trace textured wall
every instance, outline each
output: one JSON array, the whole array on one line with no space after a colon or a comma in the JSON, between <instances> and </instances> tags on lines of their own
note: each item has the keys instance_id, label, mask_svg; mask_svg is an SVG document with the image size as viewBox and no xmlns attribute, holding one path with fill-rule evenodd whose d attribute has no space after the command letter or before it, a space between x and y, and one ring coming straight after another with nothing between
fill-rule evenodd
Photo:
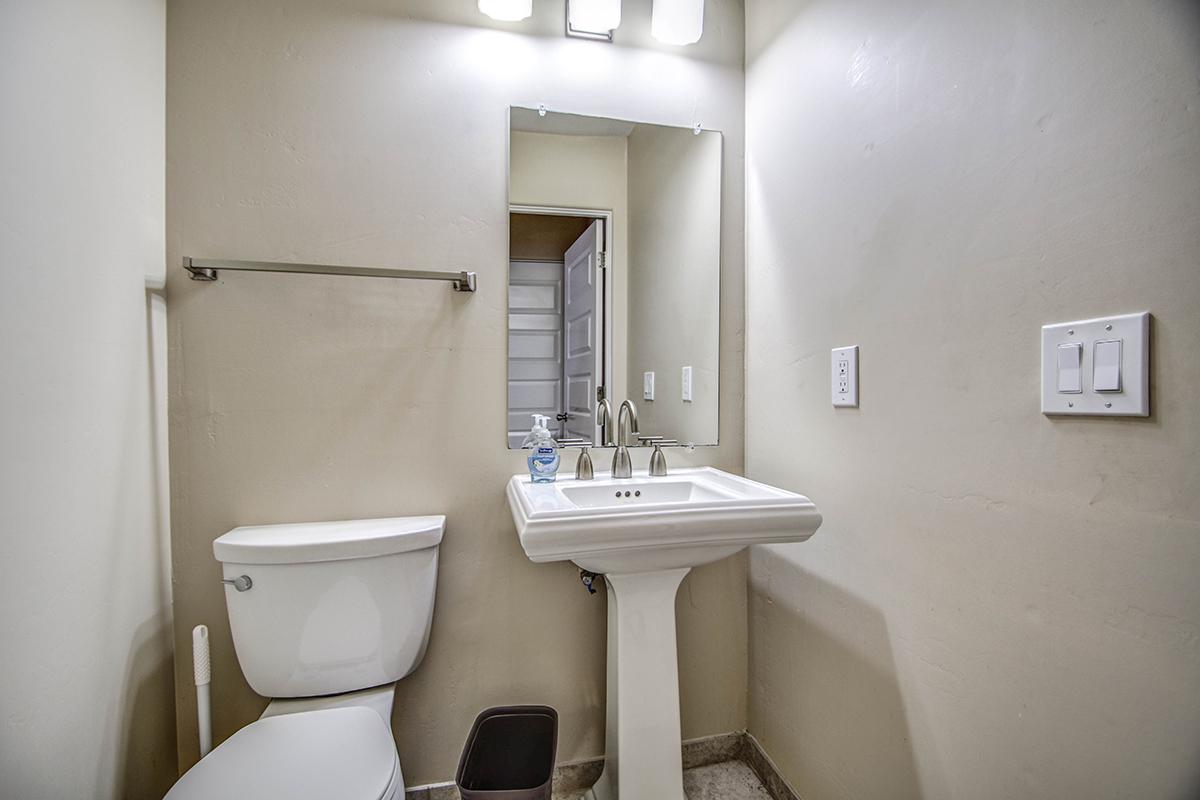
<instances>
[{"instance_id":1,"label":"textured wall","mask_svg":"<svg viewBox=\"0 0 1200 800\"><path fill-rule=\"evenodd\" d=\"M50 0L34 3L0 2L0 268L4 277L0 298L0 727L0 797L27 800L70 798L161 798L176 772L170 601L165 510L165 327L163 298L146 293L147 284L162 286L164 262L164 76L165 4L159 0Z\"/></svg>"},{"instance_id":2,"label":"textured wall","mask_svg":"<svg viewBox=\"0 0 1200 800\"><path fill-rule=\"evenodd\" d=\"M805 798L1185 798L1200 794L1200 411L1194 391L1200 381L1200 6L1193 2L818 0L803 3L751 1L747 9L747 466L749 475L809 494L825 516L819 534L803 545L758 549L752 556L750 726ZM1144 420L1046 418L1039 411L1039 327L1044 323L1141 310L1152 311L1152 417ZM830 347L861 345L861 408L833 410L829 401Z\"/></svg>"},{"instance_id":3,"label":"textured wall","mask_svg":"<svg viewBox=\"0 0 1200 800\"><path fill-rule=\"evenodd\" d=\"M448 516L431 643L424 663L399 687L394 728L408 783L450 779L472 717L484 705L526 700L550 702L562 713L559 752L563 760L598 755L603 748L604 596L586 596L571 565L532 565L521 552L502 493L506 479L524 466L523 454L505 449L505 340L507 245L507 105L522 105L688 126L697 121L725 132L723 256L722 445L691 457L732 469L741 468L742 190L742 10L738 2L709 3L705 46L685 51L569 41L562 38L562 5L538 2L534 20L513 30L549 31L544 37L452 23L483 21L470 2L178 0L168 13L168 209L173 557L179 659L176 666L181 767L195 762L196 740L187 632L199 621L212 626L216 740L254 719L266 703L245 686L233 654L211 541L238 524L445 512ZM745 560L733 559L696 571L682 586L679 603L684 732L691 737L745 725ZM183 255L434 267L470 266L481 274L477 295L455 295L443 284L271 275L225 275L218 284L193 284L176 265ZM625 3L629 31L648 24L648 2Z\"/></svg>"}]
</instances>

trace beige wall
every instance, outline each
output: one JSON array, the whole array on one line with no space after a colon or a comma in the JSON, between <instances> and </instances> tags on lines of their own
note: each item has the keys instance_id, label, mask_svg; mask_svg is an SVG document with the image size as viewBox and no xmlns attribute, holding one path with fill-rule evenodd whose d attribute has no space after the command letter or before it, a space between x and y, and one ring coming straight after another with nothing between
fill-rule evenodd
<instances>
[{"instance_id":1,"label":"beige wall","mask_svg":"<svg viewBox=\"0 0 1200 800\"><path fill-rule=\"evenodd\" d=\"M0 257L0 454L0 721L0 797L27 800L70 798L160 798L176 775L165 505L165 324L163 299L147 292L147 285L162 286L164 262L164 3L160 0L48 1L0 4Z\"/></svg>"},{"instance_id":2,"label":"beige wall","mask_svg":"<svg viewBox=\"0 0 1200 800\"><path fill-rule=\"evenodd\" d=\"M747 145L748 242L747 463L749 475L807 493L824 513L825 525L807 544L759 549L752 555L750 726L805 798L1184 798L1200 794L1200 410L1194 391L1200 377L1200 7L1191 2L920 2L820 0L802 3L752 1L748 4ZM1137 310L1152 311L1152 416L1145 420L1047 418L1039 412L1039 328L1041 324ZM861 408L834 410L830 404L830 347L861 345Z\"/></svg>"},{"instance_id":3,"label":"beige wall","mask_svg":"<svg viewBox=\"0 0 1200 800\"><path fill-rule=\"evenodd\" d=\"M211 541L236 524L443 512L448 515L431 643L424 663L398 688L395 731L408 783L450 779L471 719L485 705L526 700L550 702L562 713L559 750L562 760L598 755L603 747L604 595L587 596L570 564L532 565L520 550L503 497L504 481L523 467L523 454L505 449L505 335L507 264L507 106L522 105L688 126L697 121L725 132L723 260L722 445L690 457L736 470L741 468L742 138L741 5L710 1L705 45L693 53L607 45L417 20L442 13L442 3L227 0L178 0L168 13L168 220L173 548L177 642L185 655L191 626L205 621L213 631L215 735L218 741L255 718L266 703L246 687L233 654ZM745 561L733 559L695 571L682 586L679 602L684 734L691 737L745 726ZM225 275L218 284L193 284L176 265L183 255L477 269L481 286L474 296L454 294L443 284L271 275ZM197 739L187 656L177 662L180 765L194 763ZM562 29L562 6L539 2L531 29ZM649 2L625 3L629 21L648 16Z\"/></svg>"},{"instance_id":4,"label":"beige wall","mask_svg":"<svg viewBox=\"0 0 1200 800\"><path fill-rule=\"evenodd\" d=\"M639 406L641 431L689 443L712 443L718 440L718 407L720 335L719 318L721 209L720 197L722 146L720 134L709 130L697 136L691 129L638 125L628 138L629 206L629 350L628 383ZM642 401L643 372L655 371L655 401ZM692 402L682 401L682 366L692 366Z\"/></svg>"},{"instance_id":5,"label":"beige wall","mask_svg":"<svg viewBox=\"0 0 1200 800\"><path fill-rule=\"evenodd\" d=\"M612 212L612 316L613 320L612 347L613 380L609 390L617 405L628 395L625 381L627 360L628 299L628 236L627 139L622 136L584 136L512 131L510 146L509 200L511 204L576 208Z\"/></svg>"}]
</instances>

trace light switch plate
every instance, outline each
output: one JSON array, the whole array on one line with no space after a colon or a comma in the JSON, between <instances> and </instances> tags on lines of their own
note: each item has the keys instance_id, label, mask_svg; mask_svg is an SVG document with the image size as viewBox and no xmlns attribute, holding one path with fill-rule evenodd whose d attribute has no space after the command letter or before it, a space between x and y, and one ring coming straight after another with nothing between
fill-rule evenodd
<instances>
[{"instance_id":1,"label":"light switch plate","mask_svg":"<svg viewBox=\"0 0 1200 800\"><path fill-rule=\"evenodd\" d=\"M691 366L683 366L681 376L681 397L684 402L692 402L693 396L693 371Z\"/></svg>"},{"instance_id":2,"label":"light switch plate","mask_svg":"<svg viewBox=\"0 0 1200 800\"><path fill-rule=\"evenodd\" d=\"M655 390L655 374L652 370L643 373L643 399L647 401L653 401Z\"/></svg>"},{"instance_id":3,"label":"light switch plate","mask_svg":"<svg viewBox=\"0 0 1200 800\"><path fill-rule=\"evenodd\" d=\"M831 355L831 392L832 404L836 407L858 407L858 346L848 346L833 349Z\"/></svg>"},{"instance_id":4,"label":"light switch plate","mask_svg":"<svg viewBox=\"0 0 1200 800\"><path fill-rule=\"evenodd\" d=\"M1047 325L1041 329L1042 361L1042 413L1049 415L1094 415L1149 416L1149 312L1137 313ZM1096 343L1120 342L1118 351L1120 361L1118 391L1097 390L1095 364ZM1059 391L1059 347L1076 343L1081 346L1082 363L1079 371L1080 389L1076 392ZM1110 385L1114 379L1102 363L1100 373L1102 385Z\"/></svg>"}]
</instances>

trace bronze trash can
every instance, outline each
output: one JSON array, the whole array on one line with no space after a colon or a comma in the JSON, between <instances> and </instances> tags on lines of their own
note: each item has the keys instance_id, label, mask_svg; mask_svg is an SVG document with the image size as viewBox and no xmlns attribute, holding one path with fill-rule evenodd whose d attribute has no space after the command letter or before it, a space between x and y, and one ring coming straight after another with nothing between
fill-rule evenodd
<instances>
[{"instance_id":1,"label":"bronze trash can","mask_svg":"<svg viewBox=\"0 0 1200 800\"><path fill-rule=\"evenodd\" d=\"M473 724L462 754L456 775L456 783L462 800L550 800L557 742L557 712L549 706L526 705L489 708L480 713Z\"/></svg>"}]
</instances>

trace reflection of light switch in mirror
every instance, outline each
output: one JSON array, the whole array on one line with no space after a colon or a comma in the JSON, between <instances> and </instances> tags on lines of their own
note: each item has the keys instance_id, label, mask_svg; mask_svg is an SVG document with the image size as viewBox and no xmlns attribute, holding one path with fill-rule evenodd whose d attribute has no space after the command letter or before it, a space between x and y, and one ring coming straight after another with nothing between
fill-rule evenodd
<instances>
[{"instance_id":1,"label":"reflection of light switch in mirror","mask_svg":"<svg viewBox=\"0 0 1200 800\"><path fill-rule=\"evenodd\" d=\"M1074 343L1060 344L1057 349L1057 392L1062 393L1078 393L1082 392L1081 376L1082 344Z\"/></svg>"},{"instance_id":2,"label":"reflection of light switch in mirror","mask_svg":"<svg viewBox=\"0 0 1200 800\"><path fill-rule=\"evenodd\" d=\"M651 371L646 371L643 377L643 399L647 401L654 401L655 372Z\"/></svg>"},{"instance_id":3,"label":"reflection of light switch in mirror","mask_svg":"<svg viewBox=\"0 0 1200 800\"><path fill-rule=\"evenodd\" d=\"M1096 341L1093 347L1093 390L1099 392L1119 392L1121 388L1121 340Z\"/></svg>"},{"instance_id":4,"label":"reflection of light switch in mirror","mask_svg":"<svg viewBox=\"0 0 1200 800\"><path fill-rule=\"evenodd\" d=\"M684 366L682 369L681 383L682 387L682 400L685 402L692 402L693 398L692 385L692 366Z\"/></svg>"}]
</instances>

